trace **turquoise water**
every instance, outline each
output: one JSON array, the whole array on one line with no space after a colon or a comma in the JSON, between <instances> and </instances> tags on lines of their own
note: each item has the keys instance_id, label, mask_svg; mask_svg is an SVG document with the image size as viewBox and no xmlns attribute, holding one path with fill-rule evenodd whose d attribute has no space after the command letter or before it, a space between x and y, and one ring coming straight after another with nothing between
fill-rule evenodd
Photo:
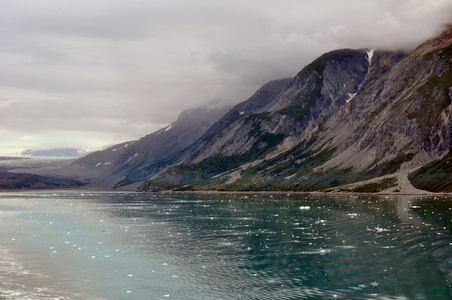
<instances>
[{"instance_id":1,"label":"turquoise water","mask_svg":"<svg viewBox=\"0 0 452 300\"><path fill-rule=\"evenodd\" d=\"M35 193L0 193L0 299L294 299L450 299L452 274L452 198L424 197L317 196L286 194L162 194L74 192L46 192Z\"/></svg>"}]
</instances>

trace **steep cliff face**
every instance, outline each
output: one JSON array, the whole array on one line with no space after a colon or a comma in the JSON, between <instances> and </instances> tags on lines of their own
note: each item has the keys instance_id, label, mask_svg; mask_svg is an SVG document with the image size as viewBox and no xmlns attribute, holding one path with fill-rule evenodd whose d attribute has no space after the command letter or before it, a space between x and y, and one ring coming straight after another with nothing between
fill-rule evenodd
<instances>
[{"instance_id":1,"label":"steep cliff face","mask_svg":"<svg viewBox=\"0 0 452 300\"><path fill-rule=\"evenodd\" d=\"M403 155L411 154L411 159L401 167L406 168L417 167L441 156L451 147L452 140L450 123L451 119L452 54L450 29L439 37L427 42L405 57L380 77L364 85L351 102L343 106L340 111L327 121L325 125L326 132L319 134L319 141L316 146L336 148L335 156L321 167L323 168L352 168L356 171L361 171L392 160Z\"/></svg>"},{"instance_id":2,"label":"steep cliff face","mask_svg":"<svg viewBox=\"0 0 452 300\"><path fill-rule=\"evenodd\" d=\"M171 168L142 187L145 191L153 186L180 187L187 189L261 190L316 190L393 173L397 171L421 166L444 155L452 145L451 127L452 71L452 30L450 26L445 32L409 53L374 50L338 50L323 55L306 67L293 80L272 82L272 93L263 101L253 106L253 99L238 105L205 134L175 167Z\"/></svg>"}]
</instances>

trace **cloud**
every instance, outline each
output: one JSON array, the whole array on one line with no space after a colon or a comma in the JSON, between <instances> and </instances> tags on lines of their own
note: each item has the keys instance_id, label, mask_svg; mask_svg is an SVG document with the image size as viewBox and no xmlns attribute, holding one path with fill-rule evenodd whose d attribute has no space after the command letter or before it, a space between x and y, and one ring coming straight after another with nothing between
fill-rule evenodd
<instances>
[{"instance_id":1,"label":"cloud","mask_svg":"<svg viewBox=\"0 0 452 300\"><path fill-rule=\"evenodd\" d=\"M304 66L325 52L339 48L412 48L433 35L446 23L452 22L452 3L448 0L347 0L284 0L280 1L260 0L240 1L176 0L172 1L122 0L71 1L67 0L5 0L0 3L0 129L3 133L0 148L5 153L12 149L29 147L20 136L33 136L34 148L74 142L76 146L89 147L103 143L115 143L138 138L174 121L182 110L212 102L235 103L245 100L258 88L269 80L293 76Z\"/></svg>"}]
</instances>

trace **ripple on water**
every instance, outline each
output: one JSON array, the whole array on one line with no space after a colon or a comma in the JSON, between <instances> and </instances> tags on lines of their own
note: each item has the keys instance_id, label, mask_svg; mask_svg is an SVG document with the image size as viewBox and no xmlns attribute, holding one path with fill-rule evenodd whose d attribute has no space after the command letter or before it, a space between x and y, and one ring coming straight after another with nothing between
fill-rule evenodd
<instances>
[{"instance_id":1,"label":"ripple on water","mask_svg":"<svg viewBox=\"0 0 452 300\"><path fill-rule=\"evenodd\" d=\"M79 294L67 293L53 290L47 287L46 288L49 278L48 276L28 270L21 261L17 257L13 255L9 249L0 246L0 299L56 299L60 300L71 299L86 299L86 296Z\"/></svg>"},{"instance_id":2,"label":"ripple on water","mask_svg":"<svg viewBox=\"0 0 452 300\"><path fill-rule=\"evenodd\" d=\"M137 198L113 195L115 201L97 196L90 200L85 193L86 202L70 201L78 204L70 207L80 214L79 232L65 228L61 244L46 245L46 253L57 250L56 257L65 251L76 258L86 258L86 268L97 274L99 283L105 277L116 283L119 297L144 298L151 286L157 298L208 299L394 299L447 299L450 295L448 280L452 280L452 250L449 223L451 219L449 204L431 200L388 198L366 197L327 197L275 195L271 197L263 195L214 195L182 195L179 200L173 195L160 198L156 195L146 196L142 194ZM56 230L62 221L53 216L50 208L50 215L39 224ZM107 271L97 270L91 266L103 264ZM82 229L85 215L91 225ZM89 231L93 233L91 243L86 243ZM0 275L11 282L0 269ZM22 238L15 235L16 243ZM120 280L116 278L119 267ZM58 205L65 205L60 198ZM104 227L118 225L114 229Z\"/></svg>"}]
</instances>

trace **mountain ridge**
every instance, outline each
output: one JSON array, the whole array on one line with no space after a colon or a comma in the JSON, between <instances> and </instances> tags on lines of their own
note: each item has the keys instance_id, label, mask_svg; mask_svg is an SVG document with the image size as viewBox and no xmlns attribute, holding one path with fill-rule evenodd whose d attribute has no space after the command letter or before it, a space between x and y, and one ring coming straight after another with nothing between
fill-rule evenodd
<instances>
[{"instance_id":1,"label":"mountain ridge","mask_svg":"<svg viewBox=\"0 0 452 300\"><path fill-rule=\"evenodd\" d=\"M228 125L238 134L231 134L227 143L218 136L218 140L196 150L201 153L204 147L211 152L204 156L197 154L191 159L182 164L155 181L156 186L166 181L171 186L187 189L264 190L317 190L392 173L400 169L418 167L444 155L451 145L450 126L450 75L450 59L450 26L445 32L421 45L410 53L363 49L359 50L343 49L324 54L300 71L282 92L261 113L254 116L254 120L245 122L251 115L242 117ZM234 150L241 148L241 157L253 147L264 149L254 143L267 134L286 134L271 150L247 160L243 159L234 164L229 163L232 157L239 156ZM206 163L213 165L212 156L218 165L229 166L213 171L206 167ZM194 180L192 174L206 172L206 176L199 176ZM443 123L435 122L437 115ZM228 167L233 177L227 174ZM147 186L153 186L151 180ZM236 170L242 165L241 171ZM145 184L141 189L146 190Z\"/></svg>"},{"instance_id":2,"label":"mountain ridge","mask_svg":"<svg viewBox=\"0 0 452 300\"><path fill-rule=\"evenodd\" d=\"M292 78L274 80L265 84L247 100L217 114L206 122L183 123L183 129L170 136L173 124L132 143L124 143L75 161L66 171L86 176L115 179L118 186L147 180L138 189L142 191L177 190L224 190L228 191L257 190L325 191L355 182L363 182L382 176L389 179L381 181L381 188L395 188L399 179L397 172L419 168L444 157L452 146L452 106L452 26L448 26L442 33L420 45L412 51L394 51L375 49L341 49L327 52L306 66ZM441 168L428 168L430 172L442 170L444 164L440 163ZM160 133L165 139L159 139Z\"/></svg>"}]
</instances>

